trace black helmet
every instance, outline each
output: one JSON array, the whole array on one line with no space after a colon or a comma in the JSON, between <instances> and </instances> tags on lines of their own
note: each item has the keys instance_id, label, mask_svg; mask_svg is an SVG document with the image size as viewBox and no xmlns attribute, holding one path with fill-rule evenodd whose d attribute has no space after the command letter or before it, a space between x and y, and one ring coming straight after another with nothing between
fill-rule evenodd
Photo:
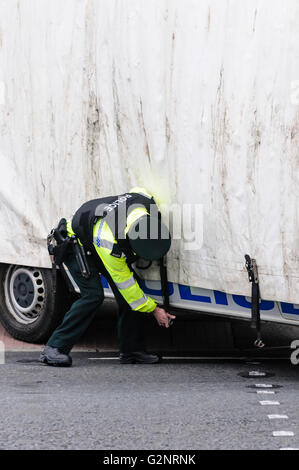
<instances>
[{"instance_id":1,"label":"black helmet","mask_svg":"<svg viewBox=\"0 0 299 470\"><path fill-rule=\"evenodd\" d=\"M127 235L132 250L141 258L147 260L157 260L163 257L169 251L171 244L171 236L165 224L163 224L160 218L148 215L144 215L135 221L130 228Z\"/></svg>"}]
</instances>

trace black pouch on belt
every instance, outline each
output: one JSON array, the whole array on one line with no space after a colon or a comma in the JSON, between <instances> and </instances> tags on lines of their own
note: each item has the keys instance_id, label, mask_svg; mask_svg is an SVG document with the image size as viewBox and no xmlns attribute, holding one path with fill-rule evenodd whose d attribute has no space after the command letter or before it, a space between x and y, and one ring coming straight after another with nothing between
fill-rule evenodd
<instances>
[{"instance_id":1,"label":"black pouch on belt","mask_svg":"<svg viewBox=\"0 0 299 470\"><path fill-rule=\"evenodd\" d=\"M59 267L68 254L72 252L72 242L71 238L67 236L66 219L60 219L58 226L55 230L54 228L53 237L56 241L56 245L53 248L54 263Z\"/></svg>"}]
</instances>

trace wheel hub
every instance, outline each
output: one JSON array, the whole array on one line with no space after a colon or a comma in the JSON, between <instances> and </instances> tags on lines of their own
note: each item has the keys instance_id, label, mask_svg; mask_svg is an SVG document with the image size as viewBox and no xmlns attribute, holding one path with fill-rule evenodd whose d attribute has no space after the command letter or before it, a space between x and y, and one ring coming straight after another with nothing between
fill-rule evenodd
<instances>
[{"instance_id":1,"label":"wheel hub","mask_svg":"<svg viewBox=\"0 0 299 470\"><path fill-rule=\"evenodd\" d=\"M13 290L15 298L17 304L24 308L26 308L32 304L34 297L34 285L31 279L27 273L20 273L15 279L13 283Z\"/></svg>"},{"instance_id":2,"label":"wheel hub","mask_svg":"<svg viewBox=\"0 0 299 470\"><path fill-rule=\"evenodd\" d=\"M45 289L44 280L41 272L38 268L34 268L22 266L11 266L7 272L5 280L5 297L7 306L13 317L19 322L23 324L28 324L36 321L45 305Z\"/></svg>"}]
</instances>

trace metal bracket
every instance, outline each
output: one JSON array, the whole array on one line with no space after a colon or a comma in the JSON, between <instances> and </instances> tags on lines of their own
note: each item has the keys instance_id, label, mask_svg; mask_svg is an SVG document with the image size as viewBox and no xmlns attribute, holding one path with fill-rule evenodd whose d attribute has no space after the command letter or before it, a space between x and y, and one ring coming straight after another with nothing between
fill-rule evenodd
<instances>
[{"instance_id":1,"label":"metal bracket","mask_svg":"<svg viewBox=\"0 0 299 470\"><path fill-rule=\"evenodd\" d=\"M254 342L254 346L259 347L257 348L262 348L266 345L265 344L262 340L263 339L256 339Z\"/></svg>"},{"instance_id":2,"label":"metal bracket","mask_svg":"<svg viewBox=\"0 0 299 470\"><path fill-rule=\"evenodd\" d=\"M246 263L246 265L245 265L248 272L249 282L259 283L258 272L257 264L255 259L250 258L250 256L249 255L245 255Z\"/></svg>"}]
</instances>

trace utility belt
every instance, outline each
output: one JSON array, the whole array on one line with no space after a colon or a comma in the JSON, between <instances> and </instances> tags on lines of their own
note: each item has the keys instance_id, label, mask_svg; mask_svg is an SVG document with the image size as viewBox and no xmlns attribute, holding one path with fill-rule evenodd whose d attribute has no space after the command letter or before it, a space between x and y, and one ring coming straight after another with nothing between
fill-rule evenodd
<instances>
[{"instance_id":1,"label":"utility belt","mask_svg":"<svg viewBox=\"0 0 299 470\"><path fill-rule=\"evenodd\" d=\"M52 263L53 269L57 267L57 266L63 270L63 262L70 253L75 255L78 266L83 277L87 279L90 277L90 271L84 247L80 244L78 239L75 235L71 236L71 237L67 235L66 220L67 219L63 218L59 221L57 228L52 229L50 233L47 238L47 242L48 250Z\"/></svg>"}]
</instances>

